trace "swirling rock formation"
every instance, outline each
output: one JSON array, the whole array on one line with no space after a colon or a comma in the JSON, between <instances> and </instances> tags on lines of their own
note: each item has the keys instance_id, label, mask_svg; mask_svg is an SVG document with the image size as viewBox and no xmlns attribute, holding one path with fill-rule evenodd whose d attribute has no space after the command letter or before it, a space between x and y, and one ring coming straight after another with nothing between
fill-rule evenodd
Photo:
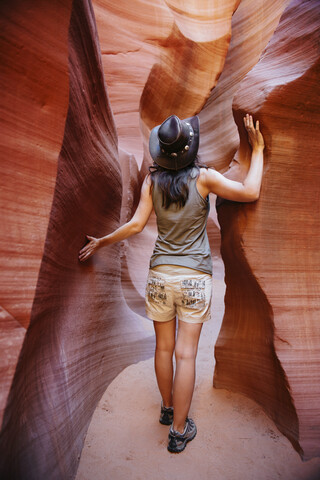
<instances>
[{"instance_id":1,"label":"swirling rock formation","mask_svg":"<svg viewBox=\"0 0 320 480\"><path fill-rule=\"evenodd\" d=\"M246 110L260 118L267 145L265 173L261 198L253 205L221 203L218 210L222 234L222 253L226 268L226 311L216 350L215 386L242 392L259 402L304 458L320 455L319 393L319 359L320 339L316 324L319 307L319 256L317 245L319 233L319 169L315 139L319 121L319 3L315 0L235 0L207 2L170 0L164 1L93 0L100 41L100 46L90 0L36 2L15 0L1 2L1 80L3 95L1 134L3 144L1 210L3 216L1 300L1 379L3 408L10 387L1 434L1 471L5 479L56 479L74 477L88 424L103 391L124 366L152 355L152 341L139 318L143 313L144 277L155 234L154 217L142 234L122 244L108 247L82 266L76 258L87 233L100 237L128 219L137 204L141 180L149 163L147 144L149 130L173 111L183 118L198 113L201 120L201 160L236 179L242 179L248 169L249 153L241 118ZM208 227L211 244L218 232L211 217ZM103 72L108 86L109 103Z\"/></svg>"},{"instance_id":2,"label":"swirling rock formation","mask_svg":"<svg viewBox=\"0 0 320 480\"><path fill-rule=\"evenodd\" d=\"M73 3L69 31L69 77L70 87L69 106L58 166L54 192L43 256L31 314L31 321L25 337L9 395L1 431L1 478L11 479L22 478L35 479L44 478L57 479L73 477L77 467L86 431L97 402L109 383L126 365L150 356L153 346L153 339L149 340L140 323L127 306L123 298L120 280L120 267L119 244L107 249L83 266L78 261L78 252L85 240L85 232L100 236L119 225L122 190L120 167L117 156L117 137L105 87L92 7L88 1L77 0Z\"/></svg>"},{"instance_id":3,"label":"swirling rock formation","mask_svg":"<svg viewBox=\"0 0 320 480\"><path fill-rule=\"evenodd\" d=\"M1 121L1 184L0 193L1 229L0 247L1 251L1 330L0 334L1 350L1 385L0 420L2 415L21 346L30 318L43 251L55 182L57 163L64 132L64 125L68 107L68 36L71 2L44 2L36 5L33 0L1 1L0 9L1 35L0 43Z\"/></svg>"},{"instance_id":4,"label":"swirling rock formation","mask_svg":"<svg viewBox=\"0 0 320 480\"><path fill-rule=\"evenodd\" d=\"M223 324L216 348L217 365L214 381L215 386L230 388L245 393L258 401L305 459L320 455L320 425L316 423L320 385L320 371L316 365L320 352L320 336L316 328L318 309L319 264L320 260L316 239L320 233L318 197L320 193L319 176L320 172L314 138L316 126L319 122L319 90L309 90L319 76L319 53L318 48L320 12L319 3L314 1L299 2L293 1L286 9L272 38L258 63L240 84L233 102L234 115L240 127L242 113L249 110L261 119L267 142L266 167L261 198L255 205L223 205L218 209L222 232L222 252L226 270L226 310ZM240 147L239 154L240 170L246 168L247 161L245 149ZM289 33L293 24L299 33L294 40ZM239 166L231 167L229 174L234 169L238 172Z\"/></svg>"},{"instance_id":5,"label":"swirling rock formation","mask_svg":"<svg viewBox=\"0 0 320 480\"><path fill-rule=\"evenodd\" d=\"M60 152L68 106L68 33L71 5L71 0L61 5L60 1L44 2L38 5L32 0L1 1L0 9L1 33L1 89L2 93L1 134L2 155L1 162L2 171L1 180L1 216L2 220L1 251L1 306L25 328L28 326L40 266L55 183L58 156Z\"/></svg>"}]
</instances>

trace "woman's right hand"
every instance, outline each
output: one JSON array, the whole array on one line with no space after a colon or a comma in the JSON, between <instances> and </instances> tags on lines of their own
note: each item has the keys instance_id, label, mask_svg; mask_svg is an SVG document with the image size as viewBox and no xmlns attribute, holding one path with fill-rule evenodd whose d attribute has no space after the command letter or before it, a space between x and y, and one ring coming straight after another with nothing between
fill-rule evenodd
<instances>
[{"instance_id":1,"label":"woman's right hand","mask_svg":"<svg viewBox=\"0 0 320 480\"><path fill-rule=\"evenodd\" d=\"M86 260L90 257L99 249L100 245L100 239L87 235L86 236L86 237L89 241L89 243L87 244L80 250L79 255L79 260L82 262Z\"/></svg>"},{"instance_id":2,"label":"woman's right hand","mask_svg":"<svg viewBox=\"0 0 320 480\"><path fill-rule=\"evenodd\" d=\"M257 119L255 127L254 124L252 116L248 114L245 114L247 115L243 118L245 127L248 133L248 136L249 142L252 148L252 150L263 150L265 145L264 143L264 139L259 129L259 122Z\"/></svg>"}]
</instances>

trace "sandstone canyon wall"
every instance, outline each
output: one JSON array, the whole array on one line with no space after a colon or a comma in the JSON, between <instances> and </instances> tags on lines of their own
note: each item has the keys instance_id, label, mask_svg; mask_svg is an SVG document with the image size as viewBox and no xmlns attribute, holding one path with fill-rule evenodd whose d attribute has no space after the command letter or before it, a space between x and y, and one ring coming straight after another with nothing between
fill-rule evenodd
<instances>
[{"instance_id":1,"label":"sandstone canyon wall","mask_svg":"<svg viewBox=\"0 0 320 480\"><path fill-rule=\"evenodd\" d=\"M225 318L216 347L217 363L213 385L243 392L258 401L273 419L280 430L288 437L304 459L319 455L320 447L320 425L316 422L320 391L320 371L317 365L320 353L320 336L317 327L319 312L320 258L316 240L319 236L319 219L320 169L315 139L320 119L319 102L319 89L316 85L319 78L319 33L320 11L318 2L293 2L288 5L273 36L259 61L238 86L233 102L233 112L239 127L243 112L250 110L263 124L267 143L265 172L261 197L254 205L221 205L218 210L222 231L222 253L226 269ZM246 149L239 147L240 170L246 164ZM289 33L293 23L298 32L293 40ZM239 168L235 161L228 174L233 176ZM308 90L314 84L315 88Z\"/></svg>"},{"instance_id":2,"label":"sandstone canyon wall","mask_svg":"<svg viewBox=\"0 0 320 480\"><path fill-rule=\"evenodd\" d=\"M142 323L144 279L155 234L154 218L143 233L120 245L108 247L82 266L76 258L87 233L100 237L128 219L137 204L141 180L150 162L146 145L150 129L174 111L182 118L198 113L201 121L200 159L235 179L241 180L248 168L249 152L240 118L247 110L260 119L267 144L265 171L261 198L253 205L217 202L222 235L222 253L226 270L226 311L216 348L215 386L244 393L259 402L304 459L320 455L319 393L320 336L316 321L319 315L319 169L316 132L319 127L319 38L320 6L318 0L217 0L211 3L186 0L149 1L99 0L83 0L64 2L13 1L1 3L1 82L3 94L1 114L2 175L1 204L3 231L1 241L1 364L2 410L6 405L1 434L1 471L8 479L72 478L76 471L87 428L96 405L109 382L128 364L152 355L153 339ZM218 232L213 213L208 225L213 249Z\"/></svg>"},{"instance_id":3,"label":"sandstone canyon wall","mask_svg":"<svg viewBox=\"0 0 320 480\"><path fill-rule=\"evenodd\" d=\"M53 177L55 181L51 210L47 216L47 232L44 246L39 243L43 253L32 307L30 323L26 333L8 398L1 430L1 478L12 479L69 478L75 475L88 425L98 401L108 384L126 365L151 356L153 348L153 338L149 339L137 318L127 306L122 294L121 284L119 244L107 249L84 265L78 262L78 252L85 241L85 232L99 236L119 226L122 191L121 173L117 150L117 137L105 85L92 6L88 1L74 1L70 19L68 44L69 58L69 76L66 80L66 88L70 90L67 115L63 119L64 133L61 150ZM28 190L28 200L33 203L33 190ZM39 166L39 182L44 182ZM21 210L20 205L15 205L17 212Z\"/></svg>"},{"instance_id":4,"label":"sandstone canyon wall","mask_svg":"<svg viewBox=\"0 0 320 480\"><path fill-rule=\"evenodd\" d=\"M2 419L3 410L25 332L30 320L30 313L35 292L55 183L58 157L64 132L64 124L68 106L68 36L71 2L62 3L54 1L47 5L45 1L37 5L34 1L1 1L0 10L1 34L0 58L1 79L1 175L0 202L2 234L0 239L1 259L1 331L0 335L1 361L0 418Z\"/></svg>"}]
</instances>

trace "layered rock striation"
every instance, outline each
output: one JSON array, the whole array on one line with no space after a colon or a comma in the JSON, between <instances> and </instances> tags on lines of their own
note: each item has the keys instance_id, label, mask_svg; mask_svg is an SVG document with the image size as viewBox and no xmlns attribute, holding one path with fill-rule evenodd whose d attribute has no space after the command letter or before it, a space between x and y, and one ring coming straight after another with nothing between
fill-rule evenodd
<instances>
[{"instance_id":1,"label":"layered rock striation","mask_svg":"<svg viewBox=\"0 0 320 480\"><path fill-rule=\"evenodd\" d=\"M226 269L225 317L216 347L217 363L213 385L243 392L258 401L273 419L280 430L288 437L304 459L320 455L320 425L316 422L320 387L319 370L316 365L320 354L320 337L316 327L319 309L318 294L320 258L315 240L320 233L318 196L320 192L316 144L314 140L319 123L319 91L316 87L309 90L319 76L319 53L318 48L320 11L318 2L293 2L288 5L267 47L256 65L241 82L233 99L233 112L240 129L242 113L250 111L260 119L266 139L266 164L261 197L256 204L248 205L223 204L218 208L222 234L222 254ZM242 176L248 161L246 149L241 144L237 159L227 173L231 176ZM294 27L298 32L293 40L290 33Z\"/></svg>"},{"instance_id":2,"label":"layered rock striation","mask_svg":"<svg viewBox=\"0 0 320 480\"><path fill-rule=\"evenodd\" d=\"M116 130L106 91L92 5L85 0L78 0L73 3L69 31L69 104L63 140L58 162L56 179L43 255L29 325L23 343L7 403L1 433L1 478L56 479L71 478L75 475L88 425L96 405L109 382L128 364L152 356L153 339L146 334L137 318L127 306L122 293L121 282L119 244L106 249L85 264L78 262L78 253L85 240L85 233L101 236L119 226L122 191L121 171L118 159Z\"/></svg>"},{"instance_id":3,"label":"layered rock striation","mask_svg":"<svg viewBox=\"0 0 320 480\"><path fill-rule=\"evenodd\" d=\"M0 203L1 218L0 259L1 278L0 283L1 298L0 362L0 421L4 408L24 336L29 323L43 252L54 189L58 158L64 133L65 121L68 108L69 85L68 70L68 34L72 0L62 3L58 1L36 3L32 0L1 1L0 10L1 36L0 41L0 78L1 90L0 129L1 154Z\"/></svg>"}]
</instances>

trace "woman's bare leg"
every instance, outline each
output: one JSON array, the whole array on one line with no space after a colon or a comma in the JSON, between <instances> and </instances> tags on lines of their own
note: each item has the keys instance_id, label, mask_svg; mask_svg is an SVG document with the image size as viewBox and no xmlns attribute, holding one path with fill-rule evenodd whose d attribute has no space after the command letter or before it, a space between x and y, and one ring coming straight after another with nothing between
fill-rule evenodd
<instances>
[{"instance_id":1,"label":"woman's bare leg","mask_svg":"<svg viewBox=\"0 0 320 480\"><path fill-rule=\"evenodd\" d=\"M195 365L199 339L203 323L193 324L184 322L179 320L178 333L175 349L176 365L176 369L173 390L173 398L174 416L173 429L182 433L185 426L185 420L188 414L192 399L195 381Z\"/></svg>"},{"instance_id":2,"label":"woman's bare leg","mask_svg":"<svg viewBox=\"0 0 320 480\"><path fill-rule=\"evenodd\" d=\"M171 321L165 322L153 322L156 336L156 341L155 358L154 362L157 381L164 407L172 407L173 368L173 354L175 346L176 319L174 317Z\"/></svg>"}]
</instances>

